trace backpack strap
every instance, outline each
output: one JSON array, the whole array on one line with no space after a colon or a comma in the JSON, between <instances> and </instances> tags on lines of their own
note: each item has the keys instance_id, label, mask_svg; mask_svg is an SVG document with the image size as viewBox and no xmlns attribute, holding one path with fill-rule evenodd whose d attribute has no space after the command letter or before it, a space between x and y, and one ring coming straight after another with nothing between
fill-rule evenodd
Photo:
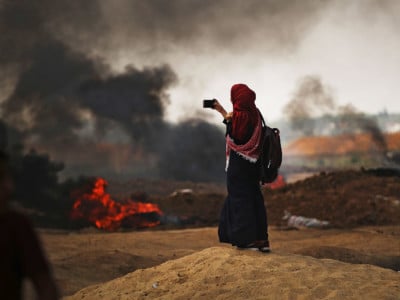
<instances>
[{"instance_id":1,"label":"backpack strap","mask_svg":"<svg viewBox=\"0 0 400 300\"><path fill-rule=\"evenodd\" d=\"M264 128L268 127L264 119L262 114L258 108L258 111L260 115L262 122ZM280 132L278 128L271 128L274 133L280 135Z\"/></svg>"},{"instance_id":2,"label":"backpack strap","mask_svg":"<svg viewBox=\"0 0 400 300\"><path fill-rule=\"evenodd\" d=\"M263 127L267 127L267 126L262 114L259 109L257 109L260 115L262 121Z\"/></svg>"}]
</instances>

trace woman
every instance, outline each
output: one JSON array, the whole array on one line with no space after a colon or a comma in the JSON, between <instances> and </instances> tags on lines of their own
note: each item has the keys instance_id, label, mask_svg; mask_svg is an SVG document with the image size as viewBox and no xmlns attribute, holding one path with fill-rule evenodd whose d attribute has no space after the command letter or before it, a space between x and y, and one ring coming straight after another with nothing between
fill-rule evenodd
<instances>
[{"instance_id":1,"label":"woman","mask_svg":"<svg viewBox=\"0 0 400 300\"><path fill-rule=\"evenodd\" d=\"M259 176L260 171L259 158L261 149L262 125L260 113L255 104L256 94L246 84L236 84L231 87L231 101L233 105L233 112L227 113L220 103L216 100L213 108L222 114L227 128L226 134L227 176L227 184L228 194L221 213L218 233L220 242L230 243L240 249L257 249L263 252L270 252L269 245L266 211L263 196L260 189Z\"/></svg>"}]
</instances>

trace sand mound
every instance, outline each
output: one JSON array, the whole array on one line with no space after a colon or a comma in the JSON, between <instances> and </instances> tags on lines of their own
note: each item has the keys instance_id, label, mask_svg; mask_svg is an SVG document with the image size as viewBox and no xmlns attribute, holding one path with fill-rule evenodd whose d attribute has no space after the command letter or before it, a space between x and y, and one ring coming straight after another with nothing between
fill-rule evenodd
<instances>
[{"instance_id":1,"label":"sand mound","mask_svg":"<svg viewBox=\"0 0 400 300\"><path fill-rule=\"evenodd\" d=\"M248 251L240 251L235 249L222 247L213 247L176 260L169 261L156 267L136 271L120 278L102 284L91 286L80 291L67 299L220 299L272 299L276 298L297 299L397 299L400 294L400 276L397 272L369 265L354 265L327 259L321 260L305 256L274 253L270 254Z\"/></svg>"},{"instance_id":2,"label":"sand mound","mask_svg":"<svg viewBox=\"0 0 400 300\"><path fill-rule=\"evenodd\" d=\"M68 287L81 286L86 286L93 284L93 280L97 282L102 282L119 276L140 268L144 268L150 265L155 265L159 263L156 258L134 255L117 250L109 251L98 250L89 252L81 251L80 253L53 260L53 264L57 266L57 276L65 279L58 283L62 289L68 289ZM95 266L96 270L95 272L88 266Z\"/></svg>"}]
</instances>

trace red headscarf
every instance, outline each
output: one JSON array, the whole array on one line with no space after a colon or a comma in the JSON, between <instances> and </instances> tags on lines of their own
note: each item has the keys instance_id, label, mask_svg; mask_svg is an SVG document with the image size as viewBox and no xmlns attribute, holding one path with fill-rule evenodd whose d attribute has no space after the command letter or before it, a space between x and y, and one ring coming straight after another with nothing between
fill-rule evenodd
<instances>
[{"instance_id":1,"label":"red headscarf","mask_svg":"<svg viewBox=\"0 0 400 300\"><path fill-rule=\"evenodd\" d=\"M258 160L261 148L262 128L262 124L260 114L255 105L255 92L253 91L244 84L237 84L231 87L231 100L233 104L232 131L231 136L227 135L226 140L226 155L227 159L226 170L228 169L230 157L230 150L234 151L244 158L254 163ZM237 141L244 142L244 144L236 144Z\"/></svg>"},{"instance_id":2,"label":"red headscarf","mask_svg":"<svg viewBox=\"0 0 400 300\"><path fill-rule=\"evenodd\" d=\"M234 84L231 89L231 101L233 105L232 130L231 134L234 139L239 141L246 142L249 137L249 131L251 135L251 133L257 124L259 114L255 104L256 95L254 91L250 89L247 85L243 84Z\"/></svg>"}]
</instances>

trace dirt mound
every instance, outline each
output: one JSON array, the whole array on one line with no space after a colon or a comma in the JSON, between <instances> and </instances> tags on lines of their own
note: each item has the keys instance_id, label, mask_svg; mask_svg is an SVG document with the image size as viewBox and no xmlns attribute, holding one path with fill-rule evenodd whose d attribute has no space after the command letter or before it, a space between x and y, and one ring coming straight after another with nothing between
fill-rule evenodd
<instances>
[{"instance_id":1,"label":"dirt mound","mask_svg":"<svg viewBox=\"0 0 400 300\"><path fill-rule=\"evenodd\" d=\"M282 189L273 191L269 190L264 191L270 224L281 225L285 223L282 219L285 210L296 215L326 220L335 226L342 227L365 225L379 225L400 224L400 178L396 176L378 176L372 172L354 171L340 171L342 172L323 173L295 183L288 185Z\"/></svg>"},{"instance_id":2,"label":"dirt mound","mask_svg":"<svg viewBox=\"0 0 400 300\"><path fill-rule=\"evenodd\" d=\"M266 188L263 190L268 213L268 220L270 225L285 226L287 222L282 220L286 209L292 214L329 221L333 227L351 227L365 225L395 225L400 224L400 178L389 172L378 172L356 171L351 170L321 174L290 184L279 190L271 190ZM179 227L196 227L217 225L221 208L226 195L219 193L194 193L178 194L162 198L154 199L168 218L164 220L164 227L168 228ZM174 222L174 216L178 218Z\"/></svg>"},{"instance_id":3,"label":"dirt mound","mask_svg":"<svg viewBox=\"0 0 400 300\"><path fill-rule=\"evenodd\" d=\"M285 226L287 222L282 220L286 209L290 214L329 221L335 227L350 227L368 225L400 225L400 179L399 172L386 169L375 169L371 171L354 170L323 173L289 184L279 190L263 189L268 215L268 221L270 225ZM181 183L181 189L172 189L179 185L169 185L168 192L162 196L156 194L167 190L168 181L159 183L155 194L143 192L145 185L149 192L154 181L143 185L127 184L114 186L114 193L117 189L121 199L130 198L144 202L149 202L157 204L163 212L161 219L161 226L155 227L159 229L188 228L195 227L216 226L218 222L221 208L226 197L226 192L223 186L208 184L196 184Z\"/></svg>"},{"instance_id":4,"label":"dirt mound","mask_svg":"<svg viewBox=\"0 0 400 300\"><path fill-rule=\"evenodd\" d=\"M180 230L155 230L107 233L94 229L70 233L52 230L41 231L41 236L50 259L61 291L64 296L71 295L88 286L115 279L140 269L153 267L170 260L180 258L211 247L219 246L216 227ZM400 226L359 227L351 229L332 229L323 231L315 229L282 231L275 228L270 228L269 235L273 252L284 254L297 254L311 256L318 258L328 258L350 263L374 264L381 267L395 269L399 272Z\"/></svg>"},{"instance_id":5,"label":"dirt mound","mask_svg":"<svg viewBox=\"0 0 400 300\"><path fill-rule=\"evenodd\" d=\"M165 215L164 224L170 227L176 226L187 227L196 227L213 226L218 224L219 217L222 204L225 198L224 194L209 193L207 194L183 194L177 193L159 201L159 206ZM174 217L178 217L178 220L174 221Z\"/></svg>"},{"instance_id":6,"label":"dirt mound","mask_svg":"<svg viewBox=\"0 0 400 300\"><path fill-rule=\"evenodd\" d=\"M142 193L156 197L164 197L173 193L174 191L184 189L189 189L198 194L211 193L224 193L226 189L223 183L202 182L182 181L178 181L163 179L165 180L140 179L136 179L125 181L119 181L113 180L109 181L108 192L116 198L123 198L130 197L132 192L140 198L140 193Z\"/></svg>"},{"instance_id":7,"label":"dirt mound","mask_svg":"<svg viewBox=\"0 0 400 300\"><path fill-rule=\"evenodd\" d=\"M400 292L398 282L400 275L392 271L369 265L353 265L331 260L322 260L296 255L274 253L266 255L259 252L243 251L221 247L213 247L193 254L152 268L137 271L103 284L91 286L66 299L220 299L264 299L273 295L285 298L313 299L317 298L358 299L362 290L364 299L397 299Z\"/></svg>"}]
</instances>

